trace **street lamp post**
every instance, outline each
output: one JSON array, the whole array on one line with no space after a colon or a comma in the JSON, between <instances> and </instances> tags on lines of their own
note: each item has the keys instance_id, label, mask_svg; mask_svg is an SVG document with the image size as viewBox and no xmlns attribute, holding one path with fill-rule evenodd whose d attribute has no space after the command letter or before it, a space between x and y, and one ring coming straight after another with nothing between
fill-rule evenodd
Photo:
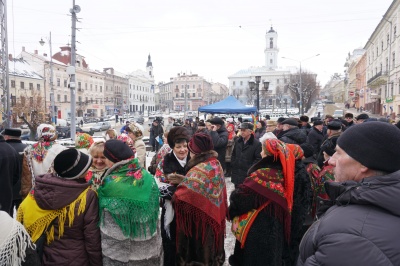
<instances>
[{"instance_id":1,"label":"street lamp post","mask_svg":"<svg viewBox=\"0 0 400 266\"><path fill-rule=\"evenodd\" d=\"M315 55L302 60L298 60L285 57L281 57L284 59L290 60L298 62L300 66L299 71L299 76L300 74L299 80L299 84L297 88L300 97L299 102L299 111L300 115L304 115L303 104L302 79L302 68L301 63L307 60L311 59L320 55L321 54L317 54Z\"/></svg>"},{"instance_id":2,"label":"street lamp post","mask_svg":"<svg viewBox=\"0 0 400 266\"><path fill-rule=\"evenodd\" d=\"M254 91L256 92L257 100L256 102L257 106L257 112L259 112L259 106L260 102L259 97L259 85L261 81L261 76L255 76L255 81L251 79L249 82L249 85L250 91ZM270 82L266 80L264 80L263 83L263 89L266 91L268 91Z\"/></svg>"},{"instance_id":3,"label":"street lamp post","mask_svg":"<svg viewBox=\"0 0 400 266\"><path fill-rule=\"evenodd\" d=\"M56 120L57 118L55 110L54 88L53 85L53 70L52 51L51 33L50 31L48 42L49 42L50 54L50 76L49 80L50 84L50 102L51 106L50 110L51 118L51 122L55 124L58 122ZM41 37L41 40L39 42L42 47L45 43L45 42Z\"/></svg>"}]
</instances>

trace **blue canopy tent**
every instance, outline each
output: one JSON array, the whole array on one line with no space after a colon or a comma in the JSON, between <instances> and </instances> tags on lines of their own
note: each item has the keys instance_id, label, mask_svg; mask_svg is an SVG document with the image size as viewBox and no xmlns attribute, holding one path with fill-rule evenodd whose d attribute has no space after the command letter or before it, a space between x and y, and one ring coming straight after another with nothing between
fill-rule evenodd
<instances>
[{"instance_id":1,"label":"blue canopy tent","mask_svg":"<svg viewBox=\"0 0 400 266\"><path fill-rule=\"evenodd\" d=\"M202 112L214 114L216 113L221 114L249 114L258 112L256 107L247 107L244 105L238 100L233 96L229 96L223 100L210 105L203 106L199 108L198 107L198 112Z\"/></svg>"}]
</instances>

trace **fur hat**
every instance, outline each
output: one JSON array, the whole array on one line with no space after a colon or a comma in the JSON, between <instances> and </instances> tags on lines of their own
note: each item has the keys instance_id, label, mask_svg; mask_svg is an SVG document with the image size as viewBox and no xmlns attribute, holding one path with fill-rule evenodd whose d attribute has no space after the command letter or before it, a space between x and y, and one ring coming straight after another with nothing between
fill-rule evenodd
<instances>
[{"instance_id":1,"label":"fur hat","mask_svg":"<svg viewBox=\"0 0 400 266\"><path fill-rule=\"evenodd\" d=\"M124 160L129 159L134 157L134 154L130 147L120 140L112 139L105 141L104 149L103 153L105 157L114 163Z\"/></svg>"},{"instance_id":2,"label":"fur hat","mask_svg":"<svg viewBox=\"0 0 400 266\"><path fill-rule=\"evenodd\" d=\"M305 115L301 116L300 117L300 121L303 122L309 122L309 117Z\"/></svg>"},{"instance_id":3,"label":"fur hat","mask_svg":"<svg viewBox=\"0 0 400 266\"><path fill-rule=\"evenodd\" d=\"M288 118L290 119L286 119L281 123L282 125L287 124L293 126L298 126L298 122L297 120L293 118Z\"/></svg>"},{"instance_id":4,"label":"fur hat","mask_svg":"<svg viewBox=\"0 0 400 266\"><path fill-rule=\"evenodd\" d=\"M340 136L337 143L339 147L345 151L348 155L365 166L374 170L378 170L390 173L400 170L400 149L396 148L400 146L400 129L388 123L376 122L369 122L350 127L344 132Z\"/></svg>"},{"instance_id":5,"label":"fur hat","mask_svg":"<svg viewBox=\"0 0 400 266\"><path fill-rule=\"evenodd\" d=\"M214 146L210 135L202 133L197 133L193 135L193 136L190 140L188 146L189 151L195 154L200 154L200 153L209 151L214 149Z\"/></svg>"},{"instance_id":6,"label":"fur hat","mask_svg":"<svg viewBox=\"0 0 400 266\"><path fill-rule=\"evenodd\" d=\"M277 125L277 121L269 120L267 120L267 124L266 122L267 126L276 126Z\"/></svg>"},{"instance_id":7,"label":"fur hat","mask_svg":"<svg viewBox=\"0 0 400 266\"><path fill-rule=\"evenodd\" d=\"M344 117L347 118L352 118L353 120L354 116L352 113L346 113Z\"/></svg>"},{"instance_id":8,"label":"fur hat","mask_svg":"<svg viewBox=\"0 0 400 266\"><path fill-rule=\"evenodd\" d=\"M53 163L54 165L54 169L58 176L68 179L76 179L80 177L89 169L92 164L92 157L77 150L72 148L61 151L55 158Z\"/></svg>"},{"instance_id":9,"label":"fur hat","mask_svg":"<svg viewBox=\"0 0 400 266\"><path fill-rule=\"evenodd\" d=\"M362 119L363 120L368 119L369 118L368 114L363 113L361 114L360 114L355 118L357 121Z\"/></svg>"},{"instance_id":10,"label":"fur hat","mask_svg":"<svg viewBox=\"0 0 400 266\"><path fill-rule=\"evenodd\" d=\"M224 122L221 118L217 117L214 117L214 118L210 120L210 123L214 125L221 125L221 127L224 123Z\"/></svg>"},{"instance_id":11,"label":"fur hat","mask_svg":"<svg viewBox=\"0 0 400 266\"><path fill-rule=\"evenodd\" d=\"M126 131L128 132L132 132L136 137L141 137L143 136L143 132L142 131L136 124L132 123L130 124L129 125L127 129L126 127Z\"/></svg>"},{"instance_id":12,"label":"fur hat","mask_svg":"<svg viewBox=\"0 0 400 266\"><path fill-rule=\"evenodd\" d=\"M175 126L177 127L174 127L169 131L167 139L168 145L169 145L171 149L173 149L177 140L182 139L186 140L186 142L189 142L189 138L190 139L188 130L184 127L180 126Z\"/></svg>"}]
</instances>

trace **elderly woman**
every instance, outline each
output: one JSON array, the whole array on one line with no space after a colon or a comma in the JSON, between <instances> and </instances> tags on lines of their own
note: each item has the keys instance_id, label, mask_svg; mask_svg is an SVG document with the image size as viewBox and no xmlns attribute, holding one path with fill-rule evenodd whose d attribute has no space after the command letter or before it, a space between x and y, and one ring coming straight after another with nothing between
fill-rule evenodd
<instances>
[{"instance_id":1,"label":"elderly woman","mask_svg":"<svg viewBox=\"0 0 400 266\"><path fill-rule=\"evenodd\" d=\"M104 152L104 156L107 158L106 163L109 168L105 174L102 185L98 188L101 238L104 265L160 265L161 243L161 239L158 232L159 202L158 203L159 193L154 177L139 165L138 158L134 158L134 153L126 144L119 140L109 140L105 143Z\"/></svg>"},{"instance_id":2,"label":"elderly woman","mask_svg":"<svg viewBox=\"0 0 400 266\"><path fill-rule=\"evenodd\" d=\"M256 125L255 133L255 137L258 141L266 132L266 124L265 122L261 120L262 121L258 121Z\"/></svg>"},{"instance_id":3,"label":"elderly woman","mask_svg":"<svg viewBox=\"0 0 400 266\"><path fill-rule=\"evenodd\" d=\"M145 168L146 160L146 147L144 141L142 140L143 136L143 132L142 131L138 126L133 123L132 123L126 128L126 132L127 132L129 137L133 140L134 144L134 149L135 153L140 165L140 167Z\"/></svg>"},{"instance_id":4,"label":"elderly woman","mask_svg":"<svg viewBox=\"0 0 400 266\"><path fill-rule=\"evenodd\" d=\"M21 193L22 199L26 197L31 189L34 182L35 177L41 175L48 173L50 169L55 157L61 152L67 148L55 142L57 138L57 134L56 130L52 125L46 124L40 124L37 129L37 136L39 140L38 142L30 146L25 149L22 167L21 182Z\"/></svg>"},{"instance_id":5,"label":"elderly woman","mask_svg":"<svg viewBox=\"0 0 400 266\"><path fill-rule=\"evenodd\" d=\"M154 175L158 166L158 165L165 156L172 150L167 141L168 133L168 131L165 131L163 135L163 145L153 157L149 167L148 166L148 171L152 174Z\"/></svg>"},{"instance_id":6,"label":"elderly woman","mask_svg":"<svg viewBox=\"0 0 400 266\"><path fill-rule=\"evenodd\" d=\"M247 179L230 195L229 217L233 218L232 225L232 231L236 238L234 253L229 259L230 265L295 265L299 245L302 235L301 229L310 205L310 182L301 161L303 154L301 148L297 145L285 143L274 138L266 140L262 138L262 160L257 163L249 169Z\"/></svg>"},{"instance_id":7,"label":"elderly woman","mask_svg":"<svg viewBox=\"0 0 400 266\"><path fill-rule=\"evenodd\" d=\"M223 265L225 260L224 242L225 234L225 220L227 213L227 198L225 182L222 168L220 163L217 159L217 154L213 149L213 143L211 138L208 134L200 133L196 133L189 142L188 147L191 154L191 158L187 165L188 172L183 180L176 180L173 182L180 182L173 197L176 219L177 250L176 265Z\"/></svg>"},{"instance_id":8,"label":"elderly woman","mask_svg":"<svg viewBox=\"0 0 400 266\"><path fill-rule=\"evenodd\" d=\"M182 180L186 172L186 165L190 158L188 148L189 137L188 132L183 126L176 126L170 130L167 139L169 145L172 151L164 156L163 160L158 165L155 176L160 180L161 204L162 208L161 223L161 230L164 253L164 265L176 265L176 223L174 217L174 211L171 202L172 197L176 189L177 180Z\"/></svg>"},{"instance_id":9,"label":"elderly woman","mask_svg":"<svg viewBox=\"0 0 400 266\"><path fill-rule=\"evenodd\" d=\"M73 148L62 151L54 158L54 172L36 177L35 186L21 204L18 210L17 218L24 226L38 249L42 250L43 265L102 265L101 244L100 240L98 200L96 192L90 189L84 178L93 161L91 157Z\"/></svg>"}]
</instances>

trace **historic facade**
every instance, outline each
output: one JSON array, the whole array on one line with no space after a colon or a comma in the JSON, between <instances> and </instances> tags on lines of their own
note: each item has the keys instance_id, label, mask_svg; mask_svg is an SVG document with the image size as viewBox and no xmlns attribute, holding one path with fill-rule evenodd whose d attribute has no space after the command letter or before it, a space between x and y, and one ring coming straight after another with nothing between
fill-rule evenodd
<instances>
[{"instance_id":1,"label":"historic facade","mask_svg":"<svg viewBox=\"0 0 400 266\"><path fill-rule=\"evenodd\" d=\"M248 84L250 80L254 80L256 76L261 76L260 91L260 109L270 106L275 106L279 105L280 101L286 101L290 107L293 104L288 92L285 88L289 81L289 75L297 72L297 68L282 68L278 67L278 55L279 51L278 46L278 33L271 27L266 33L265 37L266 41L266 47L264 51L265 59L265 65L261 67L251 67L247 69L240 70L234 74L228 77L229 81L229 93L239 99L242 103L252 105L254 104L255 97L254 92L250 91ZM269 88L267 92L262 92L262 81L267 80L269 81ZM278 98L276 92L281 90L284 94Z\"/></svg>"}]
</instances>

